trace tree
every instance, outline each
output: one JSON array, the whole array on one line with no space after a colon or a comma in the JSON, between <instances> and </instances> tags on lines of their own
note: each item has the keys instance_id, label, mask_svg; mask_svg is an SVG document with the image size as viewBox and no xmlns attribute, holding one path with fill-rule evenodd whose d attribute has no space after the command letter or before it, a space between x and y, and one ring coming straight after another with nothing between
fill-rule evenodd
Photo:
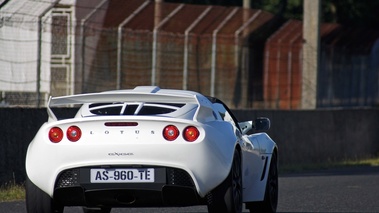
<instances>
[{"instance_id":1,"label":"tree","mask_svg":"<svg viewBox=\"0 0 379 213\"><path fill-rule=\"evenodd\" d=\"M379 25L379 17L377 14L379 10L379 0L361 1L363 0L346 0L342 1L336 0L324 0L323 9L323 20L326 22L339 23L343 25L351 26L352 25L356 26L369 27L373 27L377 28Z\"/></svg>"},{"instance_id":2,"label":"tree","mask_svg":"<svg viewBox=\"0 0 379 213\"><path fill-rule=\"evenodd\" d=\"M322 0L322 12L321 21L329 23L338 23L344 25L350 26L373 27L377 28L379 25L379 17L377 14L379 10L379 0ZM264 10L283 17L287 19L295 19L302 20L303 8L303 0L251 0L251 8ZM235 6L242 6L242 0L207 0L203 1L193 0L164 0L168 2L210 5Z\"/></svg>"}]
</instances>

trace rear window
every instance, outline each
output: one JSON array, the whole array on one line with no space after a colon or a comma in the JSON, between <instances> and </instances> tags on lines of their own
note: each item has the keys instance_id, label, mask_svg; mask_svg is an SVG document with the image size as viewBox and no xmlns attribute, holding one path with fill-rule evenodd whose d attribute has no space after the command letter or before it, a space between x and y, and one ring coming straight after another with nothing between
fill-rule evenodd
<instances>
[{"instance_id":1,"label":"rear window","mask_svg":"<svg viewBox=\"0 0 379 213\"><path fill-rule=\"evenodd\" d=\"M97 107L91 110L91 108L90 107L90 111L92 114L99 115L120 115L120 114L122 107L123 106L116 106L112 107Z\"/></svg>"},{"instance_id":2,"label":"rear window","mask_svg":"<svg viewBox=\"0 0 379 213\"><path fill-rule=\"evenodd\" d=\"M92 114L97 115L134 115L157 115L166 114L174 112L184 106L186 104L180 104L150 103L103 103L101 104L98 103L89 105L89 110Z\"/></svg>"}]
</instances>

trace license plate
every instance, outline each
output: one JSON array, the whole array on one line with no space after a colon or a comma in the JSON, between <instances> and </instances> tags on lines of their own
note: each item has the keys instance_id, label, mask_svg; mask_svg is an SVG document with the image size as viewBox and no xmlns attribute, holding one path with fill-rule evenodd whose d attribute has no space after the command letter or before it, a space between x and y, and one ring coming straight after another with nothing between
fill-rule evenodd
<instances>
[{"instance_id":1,"label":"license plate","mask_svg":"<svg viewBox=\"0 0 379 213\"><path fill-rule=\"evenodd\" d=\"M139 183L154 182L154 169L152 168L136 168L130 169L132 168L124 169L119 168L117 169L91 169L90 175L90 179L91 183Z\"/></svg>"}]
</instances>

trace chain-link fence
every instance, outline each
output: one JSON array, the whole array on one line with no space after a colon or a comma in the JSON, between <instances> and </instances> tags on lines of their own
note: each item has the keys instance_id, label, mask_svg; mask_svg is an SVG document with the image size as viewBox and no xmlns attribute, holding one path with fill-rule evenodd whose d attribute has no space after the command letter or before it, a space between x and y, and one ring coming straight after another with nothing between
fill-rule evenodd
<instances>
[{"instance_id":1,"label":"chain-link fence","mask_svg":"<svg viewBox=\"0 0 379 213\"><path fill-rule=\"evenodd\" d=\"M61 0L52 1L21 0L17 1L4 1L0 10L0 48L7 51L0 51L0 101L2 106L24 106L41 107L45 105L49 96L57 96L120 89L128 89L140 85L157 85L162 88L185 89L197 91L207 95L218 97L233 108L253 108L298 109L301 97L301 65L306 59L301 58L302 28L301 23L284 25L280 19L276 19L272 14L259 10L230 7L190 5L138 0L95 0L91 1L77 0L73 6L71 1ZM360 45L349 45L353 39L359 40L359 35L351 35L349 40L343 39L346 33L336 34L330 29L322 38L320 66L318 84L318 107L341 106L372 106L378 103L378 43L374 43L379 36L376 31L366 32L372 36L366 39L366 50L357 56L356 51L344 51L343 47L355 49L360 49ZM276 39L272 39L282 32L288 36ZM291 26L294 33L288 38L289 30L286 26Z\"/></svg>"},{"instance_id":2,"label":"chain-link fence","mask_svg":"<svg viewBox=\"0 0 379 213\"><path fill-rule=\"evenodd\" d=\"M354 28L342 26L335 24L322 24L320 28L321 42L319 67L317 79L317 108L334 107L376 107L379 103L379 97L378 88L379 80L378 76L379 70L379 31L361 28ZM301 90L303 84L307 84L302 78L302 63L307 63L307 59L302 57L302 23L299 21L291 20L284 24L282 28L275 32L266 43L265 55L264 98L266 108L278 109L300 109L301 99L306 97L302 97Z\"/></svg>"},{"instance_id":3,"label":"chain-link fence","mask_svg":"<svg viewBox=\"0 0 379 213\"><path fill-rule=\"evenodd\" d=\"M271 20L273 16L263 11L215 6L203 6L153 2L133 0L123 1L118 0L94 1L86 5L68 5L63 1L49 2L24 0L17 3L4 5L2 9L3 25L1 31L11 37L15 34L21 38L8 43L5 35L0 37L0 43L9 48L13 45L19 47L9 51L18 56L10 58L4 53L0 56L0 60L3 65L0 74L3 83L1 87L3 104L18 105L43 106L49 96L94 92L117 89L133 88L138 85L157 85L163 88L187 89L218 97L234 107L248 107L247 96L249 92L248 69L254 72L263 72L244 65L248 59L248 35L254 32L260 32ZM35 26L27 31L34 39L30 40L31 36L25 37L22 28L13 25L16 13L18 17L30 16L34 19L29 22ZM19 7L24 10L33 9L39 5L43 5L42 9L17 14ZM28 60L23 67L15 68L19 60ZM29 53L26 58L23 49ZM11 18L5 20L6 15Z\"/></svg>"}]
</instances>

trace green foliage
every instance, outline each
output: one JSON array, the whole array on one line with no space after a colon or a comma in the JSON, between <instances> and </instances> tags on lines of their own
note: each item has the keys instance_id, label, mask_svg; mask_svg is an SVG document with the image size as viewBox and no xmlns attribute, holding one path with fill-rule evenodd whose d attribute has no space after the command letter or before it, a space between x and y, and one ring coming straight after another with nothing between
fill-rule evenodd
<instances>
[{"instance_id":1,"label":"green foliage","mask_svg":"<svg viewBox=\"0 0 379 213\"><path fill-rule=\"evenodd\" d=\"M368 157L370 158L354 159L339 161L334 161L323 163L303 164L303 163L288 165L282 165L279 167L280 171L279 171L281 174L286 173L296 173L308 171L319 170L323 170L339 168L355 167L366 166L370 166L374 167L379 166L379 157Z\"/></svg>"},{"instance_id":2,"label":"green foliage","mask_svg":"<svg viewBox=\"0 0 379 213\"><path fill-rule=\"evenodd\" d=\"M379 16L376 15L379 10L379 0L361 1L363 0L321 0L321 14L322 12L321 18L322 22L333 23L339 23L343 25L353 26L371 27L375 27L379 26ZM303 0L261 0L254 4L255 8L259 8L270 12L276 14L281 15L288 19L295 19L302 20L303 8ZM284 11L280 11L280 7L285 7Z\"/></svg>"},{"instance_id":3,"label":"green foliage","mask_svg":"<svg viewBox=\"0 0 379 213\"><path fill-rule=\"evenodd\" d=\"M328 22L338 23L351 26L351 25L365 27L379 27L379 16L376 15L379 10L379 0L361 1L363 0L343 0L345 1L337 0L323 0L323 21Z\"/></svg>"},{"instance_id":4,"label":"green foliage","mask_svg":"<svg viewBox=\"0 0 379 213\"><path fill-rule=\"evenodd\" d=\"M19 200L23 200L25 197L25 190L24 185L19 185L12 183L11 183L0 187L0 202L5 202Z\"/></svg>"},{"instance_id":5,"label":"green foliage","mask_svg":"<svg viewBox=\"0 0 379 213\"><path fill-rule=\"evenodd\" d=\"M377 14L379 10L379 0L320 0L322 5L321 8L322 12L321 21L328 23L338 23L349 26L375 27L376 29L379 25L379 17ZM257 9L261 9L285 18L288 19L295 19L302 20L303 8L303 0L251 0L251 8ZM195 0L164 0L167 2L194 4L213 5L232 6L242 6L244 0L207 0L203 1Z\"/></svg>"}]
</instances>

